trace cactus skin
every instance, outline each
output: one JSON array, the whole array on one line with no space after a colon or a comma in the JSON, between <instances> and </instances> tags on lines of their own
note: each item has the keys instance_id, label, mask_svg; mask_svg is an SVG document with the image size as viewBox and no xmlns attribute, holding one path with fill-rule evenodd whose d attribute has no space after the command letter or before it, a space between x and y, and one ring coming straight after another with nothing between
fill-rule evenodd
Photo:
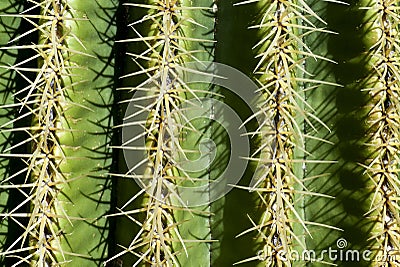
<instances>
[{"instance_id":1,"label":"cactus skin","mask_svg":"<svg viewBox=\"0 0 400 267\"><path fill-rule=\"evenodd\" d=\"M210 204L206 204L198 207L192 207L189 211L185 210L179 210L175 211L174 215L177 221L184 222L178 226L179 231L183 238L189 241L185 245L187 250L187 254L183 252L182 244L175 242L175 251L182 251L178 258L180 266L190 267L203 266L209 266L211 257L210 240L212 239L211 232L211 213ZM183 17L191 18L202 26L187 23L183 29L183 35L187 37L206 41L202 42L182 42L182 45L189 51L202 51L193 54L196 59L186 57L185 62L191 62L195 60L206 61L214 61L214 31L215 23L213 9L214 5L212 0L204 0L198 1L182 0L181 5L187 7L198 7L181 11ZM189 173L191 177L208 181L214 179L212 171L218 172L223 167L217 166L224 156L224 146L216 138L217 133L220 129L217 125L210 120L204 120L198 119L191 122L196 129L201 131L201 135L195 132L188 132L182 144L186 149L198 151L200 141L205 138L210 138L215 142L217 149L215 158L212 163L208 158L208 164L204 170ZM206 84L196 84L192 87L205 93L198 92L196 96L210 97L207 91L212 90L210 85ZM189 153L186 156L195 158L199 157L199 152ZM209 198L207 194L201 196L202 200ZM196 242L191 243L190 240L196 240ZM189 187L193 182L188 182ZM187 95L189 99L192 97Z\"/></svg>"},{"instance_id":2,"label":"cactus skin","mask_svg":"<svg viewBox=\"0 0 400 267\"><path fill-rule=\"evenodd\" d=\"M315 107L315 115L322 119L330 127L331 132L321 127L317 127L316 137L327 140L332 143L322 143L316 140L306 140L306 148L313 156L322 160L337 161L337 164L325 165L314 163L307 164L307 176L322 176L317 179L307 181L307 188L313 188L318 192L335 196L334 200L311 196L306 200L305 209L308 220L324 224L335 225L344 231L334 231L330 229L312 226L309 228L314 238L306 237L307 247L313 248L319 256L323 250L331 249L337 249L337 239L344 238L348 243L346 249L365 249L368 243L363 240L372 225L371 221L365 219L362 214L368 210L366 202L369 194L365 189L368 185L368 179L362 175L363 170L357 164L365 152L362 148L362 130L360 117L366 112L360 114L363 97L358 90L353 80L349 80L348 76L353 76L363 68L362 61L356 62L351 62L352 58L362 54L365 50L359 50L360 34L356 27L362 24L361 15L356 5L340 5L318 1L313 4L313 10L321 10L321 16L326 20L328 29L338 33L329 35L321 33L308 37L308 42L315 53L326 55L335 60L336 64L330 64L326 62L318 62L311 58L305 64L316 74L315 79L339 83L342 87L321 86L319 90L312 90L306 93L307 101ZM340 266L354 266L355 262L335 261ZM318 263L313 263L313 266L326 266L326 264ZM333 263L331 259L325 255L324 260ZM317 20L312 20L316 25L320 25ZM366 262L356 262L361 266ZM347 46L352 43L351 49Z\"/></svg>"},{"instance_id":3,"label":"cactus skin","mask_svg":"<svg viewBox=\"0 0 400 267\"><path fill-rule=\"evenodd\" d=\"M18 253L22 253L16 265L29 262L34 266L43 266L56 264L55 251L60 251L58 220L55 209L58 204L57 196L62 178L59 172L59 165L60 159L52 152L60 147L55 135L55 131L61 111L59 106L62 101L61 76L66 74L66 70L60 66L63 65L63 53L67 50L63 42L62 30L64 15L68 10L61 8L57 3L46 2L33 4L33 10L41 12L37 14L29 13L18 16L32 24L32 30L17 37L13 41L18 40L30 33L42 30L42 34L39 38L41 42L35 45L3 47L2 49L35 49L36 53L25 61L25 63L38 61L40 66L29 69L23 66L24 62L18 62L9 68L19 73L29 82L25 88L16 88L19 102L15 106L21 113L16 116L15 121L20 121L25 118L32 118L32 128L28 124L23 128L12 129L16 131L30 131L30 137L14 145L14 147L24 147L27 142L30 147L20 154L11 153L7 156L25 158L23 171L25 176L24 183L14 179L16 174L12 173L9 180L19 190L25 186L29 189L29 195L25 193L26 198L19 204L18 209L31 204L31 207L25 212L17 212L16 207L10 211L9 217L25 216L29 218L26 225L20 225L23 229L23 233L8 247L2 252L3 256L12 257L17 257ZM32 79L26 78L23 74L31 71L38 73ZM10 121L2 125L3 129L14 121ZM22 248L17 248L20 242ZM43 23L41 28L37 27Z\"/></svg>"},{"instance_id":4,"label":"cactus skin","mask_svg":"<svg viewBox=\"0 0 400 267\"><path fill-rule=\"evenodd\" d=\"M101 266L108 256L109 244L109 221L104 216L110 212L111 186L111 181L108 175L111 164L111 138L113 122L112 115L114 71L113 53L112 49L116 28L115 22L110 20L114 16L118 2L105 0L89 1L76 1L68 1L78 17L90 20L77 23L69 21L68 26L77 39L70 37L67 41L70 48L83 51L90 56L73 55L70 63L77 67L71 71L71 79L65 82L66 91L69 97L68 105L63 118L65 125L70 125L70 131L59 132L58 138L62 144L66 159L60 166L60 170L71 180L64 186L60 200L67 215L59 224L66 233L62 246L65 251L70 251L75 254L66 256L66 260L72 260L71 266ZM77 38L81 41L85 49L78 43Z\"/></svg>"},{"instance_id":5,"label":"cactus skin","mask_svg":"<svg viewBox=\"0 0 400 267\"><path fill-rule=\"evenodd\" d=\"M211 225L212 239L217 241L211 244L211 266L231 266L236 263L257 254L262 248L259 243L255 242L256 232L249 233L238 237L240 233L253 226L248 218L250 217L255 221L261 216L257 204L259 197L244 190L234 189L222 198L212 203L211 208L212 213L211 220ZM256 62L252 48L258 39L253 30L247 28L253 24L258 10L256 5L250 5L234 6L231 1L216 1L218 6L217 11L215 55L216 62L224 63L237 69L251 77L255 66ZM244 122L251 114L247 104L243 104L237 96L226 94L221 89L217 92L224 95L224 102L228 104L234 109ZM239 182L239 185L245 187L249 185L255 168L255 162L248 162L248 168ZM262 267L262 262L251 261L237 266L256 266L257 262ZM249 123L246 126L247 131L251 132L256 130L257 126ZM256 138L251 139L252 152L254 152L258 144Z\"/></svg>"},{"instance_id":6,"label":"cactus skin","mask_svg":"<svg viewBox=\"0 0 400 267\"><path fill-rule=\"evenodd\" d=\"M382 139L383 135L379 136L379 128L390 132L390 125L385 125L385 116L381 116L384 106L381 97L378 93L386 90L381 81L386 80L380 76L379 63L382 57L382 47L378 36L380 15L376 9L378 1L346 1L349 6L336 6L332 4L323 5L319 8L325 10L328 24L338 35L330 36L327 42L320 42L314 45L321 51L326 49L338 63L333 69L324 65L316 67L320 77L327 77L343 85L343 88L325 89L318 94L314 92L309 94L308 101L320 106L317 111L318 116L329 118L327 122L334 130L333 134L321 133L321 137L336 143L331 150L309 142L311 152L321 158L338 160L338 164L325 168L316 164L310 168L310 174L319 175L323 169L331 174L317 187L318 192L336 195L336 200L329 202L311 199L310 202L322 209L313 211L309 208L309 215L311 219L317 218L322 222L331 222L344 230L343 232L321 231L314 238L307 241L318 251L332 247L336 248L335 239L344 238L348 241L346 249L371 250L370 261L361 260L356 266L396 266L393 262L375 261L385 252L385 244L383 240L389 237L390 227L385 226L384 217L384 211L389 209L382 204L384 193L378 181L383 182L382 177L393 177L393 172L387 170L380 176L378 170L382 170L383 166L379 164L383 157L388 156L382 146ZM354 266L355 263L342 261L339 266Z\"/></svg>"}]
</instances>

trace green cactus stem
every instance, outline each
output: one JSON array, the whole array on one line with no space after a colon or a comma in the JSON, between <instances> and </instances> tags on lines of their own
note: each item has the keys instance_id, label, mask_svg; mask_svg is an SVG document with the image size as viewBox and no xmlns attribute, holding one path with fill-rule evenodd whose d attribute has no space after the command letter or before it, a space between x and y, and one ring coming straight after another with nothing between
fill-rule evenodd
<instances>
[{"instance_id":1,"label":"green cactus stem","mask_svg":"<svg viewBox=\"0 0 400 267\"><path fill-rule=\"evenodd\" d=\"M100 263L101 259L106 257L106 242L107 236L106 221L103 215L108 211L110 192L105 190L107 183L104 167L110 164L106 145L110 138L107 132L110 122L110 116L112 69L107 62L102 62L99 57L108 58L112 47L103 44L101 35L102 29L91 27L86 16L91 15L97 19L98 13L106 6L113 8L112 3L93 2L84 4L77 1L61 1L44 0L38 2L32 1L31 8L18 14L6 14L2 17L16 17L31 24L31 30L14 38L9 46L0 48L3 50L34 51L33 55L24 61L15 63L7 68L26 79L27 87L14 89L18 100L14 107L17 112L16 118L2 124L2 132L6 132L8 125L31 118L33 123L23 128L13 128L14 132L27 132L29 137L13 146L22 148L22 153L1 154L5 157L22 157L25 166L23 170L25 176L22 182L14 179L17 174L11 173L6 181L24 194L25 198L17 207L29 207L26 212L19 212L16 207L3 216L14 221L14 217L28 217L27 223L18 225L23 230L22 234L1 251L2 256L16 258L15 265L26 264L33 266L61 266L71 261L78 265L85 265L87 261ZM19 45L13 44L27 35L39 35L37 44ZM99 19L97 27L107 22ZM83 245L81 240L90 240ZM37 66L26 67L27 63ZM29 73L35 74L31 79ZM112 28L108 34L113 34Z\"/></svg>"},{"instance_id":2,"label":"green cactus stem","mask_svg":"<svg viewBox=\"0 0 400 267\"><path fill-rule=\"evenodd\" d=\"M315 159L305 149L305 139L314 139L313 134L308 134L304 132L305 127L309 127L316 131L316 124L328 128L320 119L313 114L314 110L305 99L305 92L323 84L336 86L336 84L314 79L304 66L304 62L309 58L316 60L333 62L327 58L314 54L304 42L305 37L316 32L330 33L329 31L315 26L310 22L309 17L324 22L304 1L245 1L238 4L247 4L251 2L256 2L260 11L258 24L251 27L258 30L259 41L255 44L254 48L257 52L258 62L254 70L254 74L259 85L262 96L258 101L259 111L251 117L260 117L261 124L255 132L261 136L260 147L251 159L259 163L255 178L249 189L256 191L260 198L260 206L263 211L263 215L259 221L252 220L253 227L243 233L256 230L259 240L265 245L262 249L264 257L255 256L242 261L261 261L268 266L291 266L294 262L287 256L292 255L294 250L303 251L307 249L305 239L306 235L311 236L308 226L316 224L305 219L304 208L305 198L313 195L323 197L329 197L310 190L305 186L304 169L305 165L312 162L321 164L333 162ZM317 224L324 227L335 228L325 224Z\"/></svg>"},{"instance_id":3,"label":"green cactus stem","mask_svg":"<svg viewBox=\"0 0 400 267\"><path fill-rule=\"evenodd\" d=\"M130 61L123 77L132 83L124 82L127 86L120 89L133 93L132 99L125 101L144 108L135 113L128 108L124 123L120 126L125 129L140 124L142 129L138 136L143 135L145 142L136 147L132 142L139 137L132 136L120 148L126 150L147 151L143 163L128 167L128 173L117 176L140 179L143 184L145 195L133 194L118 208L122 211L118 215L126 215L133 222L139 226L139 232L133 232L134 227L127 223L117 228L117 235L122 237L118 244L123 248L110 261L118 258L126 264L146 264L158 266L208 266L210 259L209 239L210 241L209 209L207 205L194 208L185 206L178 193L178 186L186 186L201 177L208 179L207 169L192 173L181 166L175 153L187 154L188 159L196 158L192 151L198 151L199 141L206 135L202 134L204 122L187 121L184 114L179 108L186 100L195 99L206 94L209 85L201 86L186 84L179 74L181 64L196 61L212 60L213 34L212 1L200 1L195 4L190 1L162 0L164 1L147 1L143 4L135 3L125 3L131 14L144 13L142 17L138 18L129 25L133 30L133 37L119 41L135 48L141 47L137 43L142 43L143 50L135 50L129 53ZM143 114L146 120L137 122L129 120ZM188 133L176 133L177 129L186 129ZM140 103L143 98L149 101L146 105ZM130 208L128 203L136 203L136 207ZM131 158L128 154L124 154L128 162ZM130 240L124 240L128 231ZM146 166L143 170L139 170L142 164ZM139 214L139 217L130 217L134 214ZM120 195L125 195L121 187ZM143 93L143 97L138 96Z\"/></svg>"},{"instance_id":4,"label":"green cactus stem","mask_svg":"<svg viewBox=\"0 0 400 267\"><path fill-rule=\"evenodd\" d=\"M374 188L373 196L370 208L366 215L374 220L377 224L370 236L371 240L376 240L377 245L373 249L377 251L374 266L398 266L398 253L400 249L399 236L399 227L400 219L399 214L398 199L400 195L399 182L399 167L400 161L399 157L400 139L399 131L400 113L399 99L400 71L398 64L400 57L400 50L398 42L398 37L400 13L400 6L398 1L372 1L366 3L366 23L364 27L367 33L364 37L364 42L369 48L368 75L365 79L365 86L362 90L368 92L369 100L366 106L368 113L366 121L369 127L367 144L370 154L364 165L367 174L373 182Z\"/></svg>"}]
</instances>

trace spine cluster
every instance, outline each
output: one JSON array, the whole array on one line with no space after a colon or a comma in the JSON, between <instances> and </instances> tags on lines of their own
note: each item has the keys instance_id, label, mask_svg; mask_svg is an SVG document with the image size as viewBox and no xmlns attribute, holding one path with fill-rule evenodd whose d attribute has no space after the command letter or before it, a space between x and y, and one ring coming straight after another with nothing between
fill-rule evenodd
<instances>
[{"instance_id":1,"label":"spine cluster","mask_svg":"<svg viewBox=\"0 0 400 267\"><path fill-rule=\"evenodd\" d=\"M66 99L63 81L70 76L69 72L72 67L68 60L70 54L74 52L66 45L66 38L68 31L65 25L65 20L75 20L69 16L69 6L65 0L43 0L38 2L32 1L34 5L31 11L37 11L37 15L32 12L27 12L13 16L18 16L32 24L32 30L14 39L14 42L29 34L38 33L39 40L37 44L22 46L12 46L1 49L32 49L36 52L34 56L22 62L16 64L10 68L20 74L28 83L27 87L18 89L15 93L17 102L13 107L19 109L17 117L11 123L32 117L31 126L21 129L13 129L13 131L23 131L29 133L29 139L20 142L13 147L29 147L24 154L17 155L10 153L9 157L23 157L26 165L21 171L26 176L24 185L14 184L13 179L18 173L8 178L9 182L22 192L26 192L26 199L15 209L10 211L6 217L29 217L29 222L25 225L19 224L23 229L23 234L2 253L5 257L16 257L20 259L16 265L29 263L33 266L59 266L65 260L63 250L61 246L61 239L64 234L59 224L61 218L68 218L59 201L60 190L67 181L60 171L60 165L65 159L56 133L67 129L60 122L63 116ZM30 62L35 62L38 67L32 69L23 66ZM25 206L30 210L23 214L18 214L17 210ZM35 72L34 79L30 79L26 73ZM8 127L8 123L1 126L3 129Z\"/></svg>"},{"instance_id":2,"label":"spine cluster","mask_svg":"<svg viewBox=\"0 0 400 267\"><path fill-rule=\"evenodd\" d=\"M35 251L37 259L37 266L50 266L56 264L58 260L53 251L62 251L59 239L61 231L58 227L58 219L57 208L58 204L57 197L64 178L59 171L59 165L62 159L62 155L56 155L56 151L62 151L56 135L56 130L60 127L59 120L62 115L62 105L64 101L62 79L68 75L65 59L68 49L64 41L64 31L63 20L67 11L66 3L59 1L44 1L41 18L44 34L41 36L43 47L38 48L38 53L41 57L42 64L39 73L30 90L32 94L27 94L26 101L34 98L32 114L36 120L32 138L32 154L28 160L29 168L28 172L32 177L33 186L32 213L27 229L30 236L30 242Z\"/></svg>"},{"instance_id":3,"label":"spine cluster","mask_svg":"<svg viewBox=\"0 0 400 267\"><path fill-rule=\"evenodd\" d=\"M186 6L182 1L170 0L150 1L146 4L125 4L133 9L147 9L147 15L130 25L138 37L120 41L129 43L134 42L145 43L146 49L141 52L135 51L128 54L138 67L138 71L124 75L127 77L146 76L145 81L136 87L124 88L134 92L144 92L149 104L136 114L127 114L127 118L140 114L146 114L147 119L141 122L145 137L145 147L135 148L125 144L122 149L132 149L145 150L147 154L147 159L141 163L147 166L144 172L134 176L144 182L144 191L148 194L144 198L144 207L135 211L123 211L122 214L137 213L144 213L144 220L138 223L141 230L133 239L129 247L113 258L118 257L126 253L132 253L138 257L137 263L141 262L155 266L180 266L177 254L186 254L186 239L180 234L179 227L182 222L177 221L174 215L178 209L174 204L182 205L176 186L191 178L178 164L175 157L176 153L184 153L178 131L186 122L182 111L178 107L189 97L196 97L196 92L179 77L179 65L196 59L198 53L204 53L201 49L193 51L190 46L196 42L209 42L205 40L187 37L188 25L199 27L202 26L192 18L185 16L185 12L198 9L201 13L201 7ZM134 94L131 101L136 103L142 99ZM138 30L143 25L150 25L144 31ZM130 174L138 172L135 167L129 170ZM184 251L176 251L178 247L182 247ZM129 202L133 201L138 196L134 196ZM190 210L184 206L183 210Z\"/></svg>"},{"instance_id":4,"label":"spine cluster","mask_svg":"<svg viewBox=\"0 0 400 267\"><path fill-rule=\"evenodd\" d=\"M374 20L373 34L377 36L375 44L370 48L370 53L372 65L367 90L372 100L369 105L368 124L370 128L370 137L371 157L366 167L367 173L371 178L375 186L375 190L369 214L380 224L379 231L374 233L372 238L378 240L377 255L384 266L398 266L398 252L400 248L399 241L399 227L400 223L398 201L400 195L399 182L399 163L400 135L399 130L400 116L400 103L399 99L400 93L400 71L398 63L400 59L400 50L398 40L400 13L400 8L397 1L378 0L371 2L370 11Z\"/></svg>"},{"instance_id":5,"label":"spine cluster","mask_svg":"<svg viewBox=\"0 0 400 267\"><path fill-rule=\"evenodd\" d=\"M258 1L261 10L259 24L252 27L258 30L260 35L260 42L256 44L258 63L255 69L255 76L260 85L260 92L263 96L259 103L259 110L254 116L260 117L262 122L257 132L261 137L261 145L254 160L259 162L256 179L251 188L260 196L263 214L259 223L254 222L253 230L257 231L264 245L263 249L268 256L263 259L268 266L291 266L291 262L285 258L294 248L294 244L298 244L305 249L304 235L309 234L303 214L296 206L306 194L313 194L306 189L303 180L303 167L307 162L302 155L307 155L304 143L307 136L304 132L304 123L315 129L314 122L324 125L319 119L312 115L312 109L305 101L304 97L307 83L312 88L323 82L307 78L311 75L304 69L307 58L329 60L320 56L313 54L304 42L306 36L315 32L329 32L318 28L310 22L310 18L323 22L304 1ZM299 235L294 228L294 224L302 224L303 234Z\"/></svg>"}]
</instances>

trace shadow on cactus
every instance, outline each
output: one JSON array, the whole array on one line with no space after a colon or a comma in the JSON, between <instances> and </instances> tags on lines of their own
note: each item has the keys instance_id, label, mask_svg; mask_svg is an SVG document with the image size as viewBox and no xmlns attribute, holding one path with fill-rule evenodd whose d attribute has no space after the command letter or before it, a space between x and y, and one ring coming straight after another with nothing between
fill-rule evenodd
<instances>
[{"instance_id":1,"label":"shadow on cactus","mask_svg":"<svg viewBox=\"0 0 400 267\"><path fill-rule=\"evenodd\" d=\"M398 251L399 143L399 54L398 30L400 18L398 1L354 0L350 1L256 0L243 1L137 0L124 1L112 0L81 1L77 0L3 0L0 5L0 266L220 266L319 266L330 264L341 266L374 266L396 265L396 255ZM214 62L224 63L244 72L249 80L257 83L256 89L232 79L243 90L258 92L251 107L242 95L215 81L227 77L216 77L211 81L191 82L186 76L192 73L213 76ZM329 254L317 259L299 257L304 254L317 256L325 250L339 247L348 250L371 250L371 261L332 259ZM213 189L221 175L229 176L224 193L216 199ZM232 138L233 131L244 139L244 150ZM233 174L226 171L233 163L245 170ZM228 112L236 113L241 127L235 125ZM203 65L202 71L189 66L192 62ZM234 151L240 148L243 155L235 156ZM232 109L218 109L223 104Z\"/></svg>"},{"instance_id":2,"label":"shadow on cactus","mask_svg":"<svg viewBox=\"0 0 400 267\"><path fill-rule=\"evenodd\" d=\"M86 17L96 18L95 10L106 10L95 4L78 4L73 1L46 1L36 2L32 1L10 14L1 14L1 21L21 20L20 33L16 32L14 40L9 40L7 45L1 47L2 51L15 51L25 58L15 57L15 61L1 67L16 73L15 87L7 89L14 95L12 110L16 118L2 123L2 133L11 132L13 140L9 148L2 151L4 159L9 159L9 173L2 181L2 188L8 189L10 200L7 204L7 211L2 213L3 221L7 221L7 240L1 251L5 266L12 266L29 264L33 266L58 265L67 264L71 259L78 265L95 264L100 265L107 256L108 229L104 215L109 212L110 200L109 180L106 174L111 163L110 154L110 108L112 104L111 90L113 78L112 66L101 64L100 60L90 55L94 51L104 57L110 58L111 46L104 45L102 40L97 37L100 32L90 28ZM102 3L108 7L109 11L116 7L109 3ZM97 26L109 21L98 19ZM89 242L81 243L82 239L88 238ZM102 34L114 35L112 27L111 32ZM93 68L99 75L91 71L89 67ZM3 109L9 107L4 102ZM18 201L14 205L11 201Z\"/></svg>"}]
</instances>

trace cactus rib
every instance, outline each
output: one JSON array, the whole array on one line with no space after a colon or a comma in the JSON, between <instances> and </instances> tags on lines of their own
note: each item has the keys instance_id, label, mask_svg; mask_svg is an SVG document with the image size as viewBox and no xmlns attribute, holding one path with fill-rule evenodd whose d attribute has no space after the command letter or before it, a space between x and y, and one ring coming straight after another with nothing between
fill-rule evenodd
<instances>
[{"instance_id":1,"label":"cactus rib","mask_svg":"<svg viewBox=\"0 0 400 267\"><path fill-rule=\"evenodd\" d=\"M367 78L367 86L364 90L368 92L371 100L368 106L369 110L367 122L370 127L368 147L371 147L371 156L365 166L367 173L373 182L375 190L368 215L373 217L380 226L373 233L371 237L377 240L377 257L379 263L388 266L398 266L398 262L394 256L400 249L398 226L400 222L399 212L397 200L400 195L399 182L399 161L400 135L398 128L400 121L400 104L399 100L400 70L397 62L400 57L400 49L397 42L400 16L398 1L389 1L379 0L370 2L371 5L365 8L371 16L371 31L367 36L373 40L369 53L371 60L370 72Z\"/></svg>"},{"instance_id":2,"label":"cactus rib","mask_svg":"<svg viewBox=\"0 0 400 267\"><path fill-rule=\"evenodd\" d=\"M24 87L17 87L14 95L16 100L15 104L1 106L16 111L15 118L0 125L2 133L9 131L15 134L26 133L28 137L24 140L19 140L9 148L2 152L2 157L21 158L25 165L17 173L10 173L8 177L2 181L0 187L17 191L24 197L23 201L1 216L17 225L23 232L6 246L0 255L13 260L13 266L28 264L32 266L63 266L71 261L79 265L86 260L95 261L103 256L105 244L105 233L97 234L102 228L105 221L93 217L104 211L105 204L99 203L101 198L110 194L105 192L95 197L95 207L92 207L87 192L93 194L91 186L99 187L104 180L98 181L104 171L99 168L99 161L105 163L107 160L93 158L95 153L106 153L102 147L96 148L89 142L108 142L99 132L107 128L102 121L90 122L82 113L74 118L78 110L90 111L90 105L97 105L98 113L90 119L99 119L108 108L101 109L108 92L98 92L86 86L85 94L92 96L89 103L85 103L86 96L76 101L74 94L80 94L80 85L85 81L81 78L90 76L89 71L80 64L81 56L87 62L94 58L93 69L97 68L98 58L83 52L86 40L78 39L81 32L77 30L77 25L88 20L74 9L75 2L70 0L29 1L31 6L19 14L5 14L4 17L16 17L31 24L31 29L15 37L10 43L15 42L30 35L33 41L26 45L11 45L0 48L4 50L33 51L33 55L28 58L7 67L11 71L16 72L28 85ZM91 152L85 154L82 141L78 147L74 141L83 131L77 126L83 120L87 143L91 145ZM70 241L80 237L81 228L92 240L84 248ZM88 160L91 156L90 163L76 172L75 168L78 157ZM30 121L22 126L9 129L12 124L17 124L23 121ZM89 168L92 173L96 167L96 174L85 173ZM83 198L86 202L81 206L77 205ZM99 131L90 134L87 129ZM93 85L99 85L99 81L93 81ZM91 207L90 214L84 208ZM103 82L107 79L97 78ZM91 247L96 240L95 248ZM22 217L28 220L18 220ZM18 178L23 175L23 180ZM93 44L88 45L91 49Z\"/></svg>"},{"instance_id":3,"label":"cactus rib","mask_svg":"<svg viewBox=\"0 0 400 267\"><path fill-rule=\"evenodd\" d=\"M191 12L200 12L208 8L188 5L185 1L167 0L160 1L149 1L145 4L127 3L126 6L136 10L141 9L147 10L146 15L130 24L136 37L123 40L119 42L134 43L139 42L145 44L144 52L133 51L128 54L138 69L123 76L122 78L146 77L139 85L121 88L133 92L134 96L127 102L136 103L144 99L149 102L138 113L126 114L127 121L141 114L148 114L146 121L134 122L140 124L144 130L145 142L145 147L136 147L127 142L119 148L131 150L146 151L148 158L132 167L123 177L129 177L138 178L143 181L144 191L149 195L143 196L144 207L133 210L122 209L120 214L128 216L135 213L143 213L143 222L132 218L141 229L132 239L129 245L109 260L113 260L127 253L135 255L137 259L135 265L141 263L159 266L179 266L181 262L179 254L188 257L188 242L208 242L191 239L181 233L181 226L187 220L181 220L182 213L189 213L196 217L196 211L188 207L176 208L176 204L185 206L175 189L176 186L192 180L191 174L182 169L176 161L175 153L186 153L186 149L182 145L182 141L177 130L185 127L190 131L197 131L178 107L189 97L196 98L204 91L194 89L185 83L179 75L180 67L182 63L199 59L200 55L207 52L202 49L193 49L192 43L208 43L212 41L194 36L189 33L190 27L205 27L187 14ZM130 198L124 207L133 201L140 202L139 193ZM147 165L143 173L137 173L142 164ZM145 97L136 97L135 92L145 92ZM130 127L129 122L125 121L120 127ZM148 29L142 30L142 25L148 25Z\"/></svg>"},{"instance_id":4,"label":"cactus rib","mask_svg":"<svg viewBox=\"0 0 400 267\"><path fill-rule=\"evenodd\" d=\"M256 191L260 198L260 202L264 212L259 222L252 221L253 226L252 230L257 231L259 238L264 245L265 256L263 260L267 266L291 266L291 261L285 259L285 255L291 255L292 251L300 248L306 249L304 238L305 234L311 235L306 224L313 224L305 219L303 213L299 208L306 195L315 194L305 187L303 180L303 169L307 162L330 163L332 162L305 159L311 156L305 149L305 138L313 138L312 134L308 135L304 134L304 123L316 131L315 123L328 128L321 120L314 116L312 107L305 101L304 92L309 89L317 88L319 84L336 85L306 77L311 75L306 69L305 63L306 59L311 58L333 62L325 57L314 54L303 41L304 37L315 32L331 33L329 31L315 26L308 18L311 17L324 23L322 19L303 1L254 1L261 8L259 25L251 26L259 31L260 41L253 47L259 51L257 55L258 61L254 73L257 81L260 85L260 92L264 98L258 99L259 111L252 117L260 117L261 124L257 131L261 138L261 144L251 160L259 162L256 180L249 189ZM302 231L298 232L296 224L301 225ZM255 257L241 262L259 259ZM246 4L253 1L246 1L238 4ZM319 194L323 197L329 196ZM309 88L304 87L309 84ZM320 224L325 227L330 226Z\"/></svg>"}]
</instances>

